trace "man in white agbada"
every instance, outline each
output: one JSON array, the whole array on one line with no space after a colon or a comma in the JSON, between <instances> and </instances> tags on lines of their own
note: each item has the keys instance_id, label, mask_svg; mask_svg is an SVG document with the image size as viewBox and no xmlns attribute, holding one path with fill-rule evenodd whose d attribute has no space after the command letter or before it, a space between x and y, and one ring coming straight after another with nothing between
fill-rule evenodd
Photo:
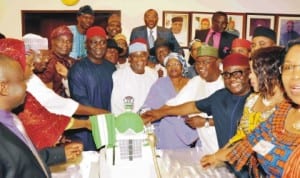
<instances>
[{"instance_id":1,"label":"man in white agbada","mask_svg":"<svg viewBox=\"0 0 300 178\"><path fill-rule=\"evenodd\" d=\"M157 80L158 76L156 72L148 67L146 67L149 55L147 47L147 40L139 38L132 42L132 43L129 47L129 55L128 60L130 65L118 70L113 73L113 87L111 99L111 110L113 114L118 115L125 112L124 104L123 99L127 96L133 96L134 100L133 112L137 112L143 104L152 84Z\"/></svg>"},{"instance_id":2,"label":"man in white agbada","mask_svg":"<svg viewBox=\"0 0 300 178\"><path fill-rule=\"evenodd\" d=\"M198 48L198 54L195 60L195 70L197 71L198 75L192 78L185 86L176 96L176 97L168 101L165 105L173 106L185 103L185 102L198 100L203 99L209 96L219 89L224 88L224 84L223 79L221 75L221 62L218 58L218 50L215 48L207 45L203 45ZM218 145L217 138L215 130L212 119L207 116L206 113L201 113L199 118L199 116L190 115L188 119L186 119L186 123L192 127L197 129L201 143L202 150L206 153L213 153L219 149Z\"/></svg>"}]
</instances>

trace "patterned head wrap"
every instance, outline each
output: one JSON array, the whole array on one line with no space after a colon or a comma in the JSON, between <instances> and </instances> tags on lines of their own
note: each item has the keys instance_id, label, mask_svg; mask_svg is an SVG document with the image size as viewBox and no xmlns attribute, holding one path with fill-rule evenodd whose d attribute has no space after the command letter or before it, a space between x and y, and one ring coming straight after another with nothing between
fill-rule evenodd
<instances>
[{"instance_id":1,"label":"patterned head wrap","mask_svg":"<svg viewBox=\"0 0 300 178\"><path fill-rule=\"evenodd\" d=\"M188 72L188 67L186 61L182 55L178 53L174 52L172 52L170 53L165 57L163 65L164 64L166 66L169 60L172 59L177 59L182 65L183 70L182 73L185 77Z\"/></svg>"},{"instance_id":2,"label":"patterned head wrap","mask_svg":"<svg viewBox=\"0 0 300 178\"><path fill-rule=\"evenodd\" d=\"M68 36L73 39L73 35L71 31L67 26L63 25L61 26L59 26L53 30L52 30L50 38L53 39L54 39L62 35L64 35Z\"/></svg>"}]
</instances>

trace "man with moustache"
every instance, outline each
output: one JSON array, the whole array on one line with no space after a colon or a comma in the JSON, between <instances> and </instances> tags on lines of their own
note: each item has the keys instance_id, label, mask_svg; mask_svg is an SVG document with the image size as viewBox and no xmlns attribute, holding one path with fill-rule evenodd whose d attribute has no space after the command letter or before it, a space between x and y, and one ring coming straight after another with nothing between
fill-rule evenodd
<instances>
[{"instance_id":1,"label":"man with moustache","mask_svg":"<svg viewBox=\"0 0 300 178\"><path fill-rule=\"evenodd\" d=\"M130 64L121 69L117 70L113 75L113 89L111 99L111 106L113 114L118 115L125 112L124 104L123 99L128 96L133 97L134 101L133 108L133 112L137 112L143 104L152 85L157 79L158 77L157 73L152 69L146 66L147 65L148 55L149 55L147 47L146 40L139 38L134 41L129 47L129 55L128 60Z\"/></svg>"},{"instance_id":2,"label":"man with moustache","mask_svg":"<svg viewBox=\"0 0 300 178\"><path fill-rule=\"evenodd\" d=\"M107 21L107 25L106 30L108 37L108 39L113 39L115 35L116 35L122 32L121 21L120 15L116 14L111 14L113 15L110 15Z\"/></svg>"},{"instance_id":3,"label":"man with moustache","mask_svg":"<svg viewBox=\"0 0 300 178\"><path fill-rule=\"evenodd\" d=\"M77 19L76 17L77 23L78 24L68 26L72 32L73 34L73 41L72 50L70 54L71 57L75 59L79 60L86 56L87 55L85 45L86 37L86 33L87 29L91 27L94 24L95 16L93 9L89 5L85 5L81 7L80 7L77 13Z\"/></svg>"},{"instance_id":4,"label":"man with moustache","mask_svg":"<svg viewBox=\"0 0 300 178\"><path fill-rule=\"evenodd\" d=\"M231 54L224 58L222 62L223 64L223 71L222 75L224 80L225 88L219 90L214 93L208 97L197 101L193 101L189 102L179 105L175 106L165 107L159 109L146 112L143 116L144 123L153 122L159 119L164 116L169 115L179 115L184 116L189 114L200 113L204 112L205 113L212 116L215 125L219 147L223 147L235 133L240 119L242 115L244 104L247 98L251 92L249 81L250 66L249 65L249 58L243 55L237 53L235 54ZM202 118L205 120L207 118Z\"/></svg>"},{"instance_id":5,"label":"man with moustache","mask_svg":"<svg viewBox=\"0 0 300 178\"><path fill-rule=\"evenodd\" d=\"M47 65L46 70L42 72L36 73L41 80L50 88L51 88L59 95L63 97L68 97L67 92L68 94L68 90L66 90L67 86L63 84L63 80L65 80L65 76L62 75L57 71L56 66L59 63L65 67L66 69L70 69L72 65L73 65L75 61L73 58L69 57L69 55L72 49L73 35L69 28L67 26L63 25L52 30L51 35L51 50L49 58L49 62Z\"/></svg>"},{"instance_id":6,"label":"man with moustache","mask_svg":"<svg viewBox=\"0 0 300 178\"><path fill-rule=\"evenodd\" d=\"M87 38L86 44L87 50L87 56L73 65L69 71L68 78L70 90L71 97L75 100L82 104L95 107L104 109L110 111L111 107L110 99L113 86L112 75L116 69L115 65L108 61L103 58L105 54L107 46L107 36L105 31L102 27L98 26L93 26L87 30L86 36ZM84 130L80 131L82 132L73 131L77 133L72 135L76 137L70 137L74 140L77 136L84 144L84 150L95 150L96 148L94 142L92 138L91 132Z\"/></svg>"},{"instance_id":7,"label":"man with moustache","mask_svg":"<svg viewBox=\"0 0 300 178\"><path fill-rule=\"evenodd\" d=\"M174 52L177 52L183 55L184 53L176 39L171 30L160 26L157 26L158 20L159 20L157 11L153 9L148 9L144 14L144 19L145 25L134 28L131 32L130 39L130 43L137 38L141 38L146 39L147 43L148 49L150 49L155 46L154 45L155 40L159 38L164 39L170 43L174 48ZM150 56L150 58L153 62L155 60L155 56Z\"/></svg>"},{"instance_id":8,"label":"man with moustache","mask_svg":"<svg viewBox=\"0 0 300 178\"><path fill-rule=\"evenodd\" d=\"M232 43L233 40L239 37L225 31L226 28L228 23L227 14L223 12L219 11L218 11L213 14L212 19L212 24L210 29L200 30L196 30L195 33L195 39L200 39L202 43L203 42L218 49L218 52L219 58L223 59L224 57L230 53L230 50Z\"/></svg>"},{"instance_id":9,"label":"man with moustache","mask_svg":"<svg viewBox=\"0 0 300 178\"><path fill-rule=\"evenodd\" d=\"M142 115L145 125L149 122L154 122L167 115L176 115L185 116L189 114L201 113L205 113L213 118L214 123L219 147L223 147L227 143L231 137L235 135L237 127L242 115L245 102L251 91L249 80L250 68L249 62L249 58L239 53L227 55L222 61L223 67L223 71L222 75L224 80L225 88L219 90L214 93L208 97L197 101L193 101L174 106L163 107L159 109L148 111ZM232 167L228 166L228 168L236 174L236 176L244 176L244 173L247 177L247 170L241 170L241 172L236 172ZM203 118L204 121L208 119Z\"/></svg>"},{"instance_id":10,"label":"man with moustache","mask_svg":"<svg viewBox=\"0 0 300 178\"><path fill-rule=\"evenodd\" d=\"M267 27L260 26L260 27L255 28L251 42L251 53L255 53L253 52L261 48L267 48L265 47L275 46L276 44L276 32L273 30Z\"/></svg>"}]
</instances>

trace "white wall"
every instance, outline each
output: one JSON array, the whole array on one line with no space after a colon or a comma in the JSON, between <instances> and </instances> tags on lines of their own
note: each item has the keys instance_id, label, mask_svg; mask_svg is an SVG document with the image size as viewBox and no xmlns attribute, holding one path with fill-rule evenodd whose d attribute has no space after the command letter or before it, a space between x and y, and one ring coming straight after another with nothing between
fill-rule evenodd
<instances>
[{"instance_id":1,"label":"white wall","mask_svg":"<svg viewBox=\"0 0 300 178\"><path fill-rule=\"evenodd\" d=\"M80 7L87 4L91 5L96 10L121 10L122 16L123 33L129 37L132 28L143 24L143 17L144 11L150 8L156 9L160 15L160 19L159 23L161 26L162 20L162 10L187 11L202 11L213 12L219 10L233 12L271 13L300 14L300 0L222 0L148 0L79 0L79 3L73 6L66 6L59 0L0 0L0 32L9 37L21 38L22 34L21 15L21 10L76 10Z\"/></svg>"}]
</instances>

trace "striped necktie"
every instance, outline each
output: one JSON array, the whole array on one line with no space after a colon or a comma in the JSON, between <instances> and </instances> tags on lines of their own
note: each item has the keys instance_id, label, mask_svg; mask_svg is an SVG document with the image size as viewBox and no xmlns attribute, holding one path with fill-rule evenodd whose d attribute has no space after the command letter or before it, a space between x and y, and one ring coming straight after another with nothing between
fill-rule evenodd
<instances>
[{"instance_id":1,"label":"striped necktie","mask_svg":"<svg viewBox=\"0 0 300 178\"><path fill-rule=\"evenodd\" d=\"M155 39L154 40L153 30L150 30L150 33L148 38L149 44L150 49L151 48L154 47L154 43Z\"/></svg>"}]
</instances>

